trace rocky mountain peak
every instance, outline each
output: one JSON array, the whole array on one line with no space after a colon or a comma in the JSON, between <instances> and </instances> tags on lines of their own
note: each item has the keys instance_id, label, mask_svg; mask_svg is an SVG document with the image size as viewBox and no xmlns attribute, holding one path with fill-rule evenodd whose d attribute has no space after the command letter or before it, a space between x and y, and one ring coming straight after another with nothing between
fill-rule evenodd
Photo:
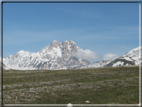
<instances>
[{"instance_id":1,"label":"rocky mountain peak","mask_svg":"<svg viewBox=\"0 0 142 107\"><path fill-rule=\"evenodd\" d=\"M69 39L69 43L72 44L76 44L74 41L70 40Z\"/></svg>"},{"instance_id":2,"label":"rocky mountain peak","mask_svg":"<svg viewBox=\"0 0 142 107\"><path fill-rule=\"evenodd\" d=\"M85 65L88 65L89 63L88 61L83 59L79 59L76 57L74 55L79 47L76 46L75 42L71 41L63 41L62 43L58 41L54 40L51 44L47 46L40 51L36 53L33 53L25 51L22 50L15 54L10 57L5 58L4 63L10 67L11 68L26 69L28 68L33 69L68 69L70 66L71 68L73 67Z\"/></svg>"},{"instance_id":3,"label":"rocky mountain peak","mask_svg":"<svg viewBox=\"0 0 142 107\"><path fill-rule=\"evenodd\" d=\"M54 40L50 45L51 48L55 48L59 47L61 43L58 41Z\"/></svg>"},{"instance_id":4,"label":"rocky mountain peak","mask_svg":"<svg viewBox=\"0 0 142 107\"><path fill-rule=\"evenodd\" d=\"M70 40L68 41L66 40L62 42L63 46L65 44L73 45L77 45L76 44L74 41Z\"/></svg>"},{"instance_id":5,"label":"rocky mountain peak","mask_svg":"<svg viewBox=\"0 0 142 107\"><path fill-rule=\"evenodd\" d=\"M69 41L65 40L67 41L63 41L62 44L63 45L69 45Z\"/></svg>"}]
</instances>

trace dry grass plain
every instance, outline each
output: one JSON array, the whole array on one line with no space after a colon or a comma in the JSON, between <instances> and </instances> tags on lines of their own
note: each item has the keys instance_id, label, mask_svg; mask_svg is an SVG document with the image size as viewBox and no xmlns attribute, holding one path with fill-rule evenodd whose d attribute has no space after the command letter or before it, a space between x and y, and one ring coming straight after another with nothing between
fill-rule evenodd
<instances>
[{"instance_id":1,"label":"dry grass plain","mask_svg":"<svg viewBox=\"0 0 142 107\"><path fill-rule=\"evenodd\" d=\"M28 70L27 71L9 70L4 70L3 73L3 103L6 104L66 104L70 103L75 104L85 104L85 101L88 100L90 101L90 104L138 104L139 102L139 67L118 67L114 68L95 68L89 69L67 70L36 70L32 71Z\"/></svg>"}]
</instances>

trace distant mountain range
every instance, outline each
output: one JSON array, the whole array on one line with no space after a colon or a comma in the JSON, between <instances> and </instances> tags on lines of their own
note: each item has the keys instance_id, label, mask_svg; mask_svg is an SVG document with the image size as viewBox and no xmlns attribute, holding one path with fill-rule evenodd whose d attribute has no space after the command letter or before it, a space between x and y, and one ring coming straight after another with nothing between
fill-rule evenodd
<instances>
[{"instance_id":1,"label":"distant mountain range","mask_svg":"<svg viewBox=\"0 0 142 107\"><path fill-rule=\"evenodd\" d=\"M90 68L105 67L110 67L125 66L140 65L142 65L142 54L141 52L140 54L140 49L142 53L142 46L141 47L137 47L137 48L131 50L124 55L119 57L120 58L118 58L112 60L108 60L95 62L91 64L84 66L80 67L83 68Z\"/></svg>"},{"instance_id":2,"label":"distant mountain range","mask_svg":"<svg viewBox=\"0 0 142 107\"><path fill-rule=\"evenodd\" d=\"M129 52L122 56L118 58L113 60L109 63L106 65L104 66L106 67L121 66L137 65L142 65L142 54L141 52L140 54L140 49L142 53L142 48L142 47L138 47L138 48L133 49L129 51Z\"/></svg>"},{"instance_id":3,"label":"distant mountain range","mask_svg":"<svg viewBox=\"0 0 142 107\"><path fill-rule=\"evenodd\" d=\"M13 55L3 58L3 68L6 69L15 69L22 70L47 69L53 70L66 69L74 69L87 68L106 67L125 66L138 65L142 64L142 59L140 58L140 54L139 50L141 49L142 51L142 47L140 47L133 49L126 54L118 58L112 60L102 61L95 62L91 64L90 63L88 60L81 58L77 58L75 55L79 49L82 49L76 45L75 42L71 41L66 41L62 42L54 41L52 43L41 50L39 52L35 53L30 52L22 50Z\"/></svg>"}]
</instances>

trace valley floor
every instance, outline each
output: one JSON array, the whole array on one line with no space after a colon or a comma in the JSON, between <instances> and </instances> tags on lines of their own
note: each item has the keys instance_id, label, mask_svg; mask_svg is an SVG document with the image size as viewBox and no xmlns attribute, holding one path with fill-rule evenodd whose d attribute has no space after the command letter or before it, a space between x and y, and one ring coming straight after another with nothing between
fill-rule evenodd
<instances>
[{"instance_id":1,"label":"valley floor","mask_svg":"<svg viewBox=\"0 0 142 107\"><path fill-rule=\"evenodd\" d=\"M85 101L88 100L90 101L90 104L138 104L139 102L139 67L117 67L115 68L94 68L90 69L68 70L45 70L25 71L7 70L3 71L3 100L4 104L66 104L70 103L75 104L85 104Z\"/></svg>"}]
</instances>

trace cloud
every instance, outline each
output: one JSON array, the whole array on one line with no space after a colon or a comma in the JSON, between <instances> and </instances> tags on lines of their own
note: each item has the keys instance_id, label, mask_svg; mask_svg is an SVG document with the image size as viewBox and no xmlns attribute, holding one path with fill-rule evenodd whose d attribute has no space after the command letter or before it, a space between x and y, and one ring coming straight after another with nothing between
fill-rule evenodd
<instances>
[{"instance_id":1,"label":"cloud","mask_svg":"<svg viewBox=\"0 0 142 107\"><path fill-rule=\"evenodd\" d=\"M103 57L103 60L111 60L119 57L120 55L108 53L109 54L105 54Z\"/></svg>"},{"instance_id":2,"label":"cloud","mask_svg":"<svg viewBox=\"0 0 142 107\"><path fill-rule=\"evenodd\" d=\"M84 49L79 49L75 55L78 59L79 58L90 60L93 60L98 58L97 54L96 53L89 50L90 49L82 50Z\"/></svg>"}]
</instances>

